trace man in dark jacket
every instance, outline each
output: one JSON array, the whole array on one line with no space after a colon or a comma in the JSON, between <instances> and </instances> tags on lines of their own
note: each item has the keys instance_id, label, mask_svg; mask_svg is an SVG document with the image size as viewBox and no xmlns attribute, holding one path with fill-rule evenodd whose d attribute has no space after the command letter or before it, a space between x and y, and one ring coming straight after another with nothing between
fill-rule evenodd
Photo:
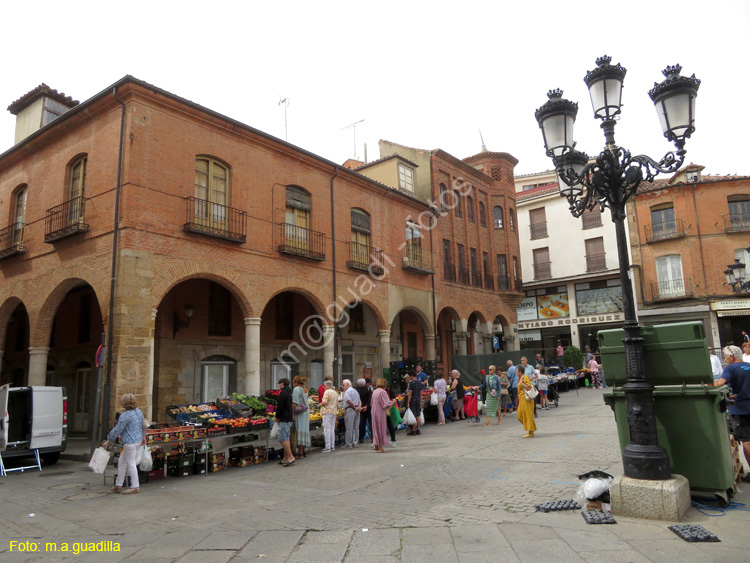
<instances>
[{"instance_id":1,"label":"man in dark jacket","mask_svg":"<svg viewBox=\"0 0 750 563\"><path fill-rule=\"evenodd\" d=\"M357 382L358 387L357 391L360 397L362 410L360 414L359 433L359 443L363 443L368 423L371 425L371 416L370 403L372 392L368 387L365 379L359 379Z\"/></svg>"},{"instance_id":2,"label":"man in dark jacket","mask_svg":"<svg viewBox=\"0 0 750 563\"><path fill-rule=\"evenodd\" d=\"M289 379L283 378L277 383L281 391L278 397L276 411L276 424L279 425L279 432L278 439L283 449L284 455L281 465L285 467L291 466L295 461L290 444L290 435L292 426L294 419L294 413L292 399L292 392Z\"/></svg>"}]
</instances>

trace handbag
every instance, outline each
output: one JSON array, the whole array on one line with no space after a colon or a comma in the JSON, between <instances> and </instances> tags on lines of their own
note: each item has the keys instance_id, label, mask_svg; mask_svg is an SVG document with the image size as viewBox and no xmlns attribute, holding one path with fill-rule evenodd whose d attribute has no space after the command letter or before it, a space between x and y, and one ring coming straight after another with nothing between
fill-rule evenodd
<instances>
[{"instance_id":1,"label":"handbag","mask_svg":"<svg viewBox=\"0 0 750 563\"><path fill-rule=\"evenodd\" d=\"M295 414L301 414L307 411L308 411L308 407L306 403L298 404L299 403L294 403L294 410Z\"/></svg>"},{"instance_id":2,"label":"handbag","mask_svg":"<svg viewBox=\"0 0 750 563\"><path fill-rule=\"evenodd\" d=\"M530 390L528 390L524 389L524 393L526 398L528 401L532 401L537 397L538 393L537 389L536 388L532 386Z\"/></svg>"},{"instance_id":3,"label":"handbag","mask_svg":"<svg viewBox=\"0 0 750 563\"><path fill-rule=\"evenodd\" d=\"M94 452L88 465L95 473L103 474L105 470L110 458L110 452L102 447L98 447Z\"/></svg>"}]
</instances>

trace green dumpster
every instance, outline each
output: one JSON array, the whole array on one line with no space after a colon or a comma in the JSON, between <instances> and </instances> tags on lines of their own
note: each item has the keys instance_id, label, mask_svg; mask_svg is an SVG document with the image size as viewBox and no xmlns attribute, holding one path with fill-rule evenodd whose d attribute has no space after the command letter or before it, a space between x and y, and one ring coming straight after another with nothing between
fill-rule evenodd
<instances>
[{"instance_id":1,"label":"green dumpster","mask_svg":"<svg viewBox=\"0 0 750 563\"><path fill-rule=\"evenodd\" d=\"M733 462L730 445L726 413L726 397L729 391L726 386L720 387L694 385L690 386L661 386L654 389L654 404L659 444L666 450L669 456L672 473L682 475L688 479L691 489L718 492L730 492L734 481ZM625 392L619 387L604 394L604 402L614 410L621 450L630 442Z\"/></svg>"},{"instance_id":2,"label":"green dumpster","mask_svg":"<svg viewBox=\"0 0 750 563\"><path fill-rule=\"evenodd\" d=\"M644 359L646 371L646 380L653 385L672 385L712 383L713 379L703 323L699 322L685 322L641 327L641 335L644 339ZM606 369L606 380L608 385L622 387L627 381L623 339L625 335L624 329L612 329L598 332L602 364Z\"/></svg>"}]
</instances>

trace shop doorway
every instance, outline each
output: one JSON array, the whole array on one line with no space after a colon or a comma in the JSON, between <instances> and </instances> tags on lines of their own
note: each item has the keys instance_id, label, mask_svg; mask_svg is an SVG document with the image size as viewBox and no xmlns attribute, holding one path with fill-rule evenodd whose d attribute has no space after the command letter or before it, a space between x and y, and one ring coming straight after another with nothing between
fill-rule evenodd
<instances>
[{"instance_id":1,"label":"shop doorway","mask_svg":"<svg viewBox=\"0 0 750 563\"><path fill-rule=\"evenodd\" d=\"M89 428L90 409L91 397L91 387L92 383L91 376L91 366L87 363L82 363L77 366L75 377L75 386L74 395L73 414L71 422L71 432L87 432Z\"/></svg>"},{"instance_id":2,"label":"shop doorway","mask_svg":"<svg viewBox=\"0 0 750 563\"><path fill-rule=\"evenodd\" d=\"M201 362L201 402L215 402L217 398L226 397L236 390L236 361L232 358L221 356L213 356L207 358Z\"/></svg>"}]
</instances>

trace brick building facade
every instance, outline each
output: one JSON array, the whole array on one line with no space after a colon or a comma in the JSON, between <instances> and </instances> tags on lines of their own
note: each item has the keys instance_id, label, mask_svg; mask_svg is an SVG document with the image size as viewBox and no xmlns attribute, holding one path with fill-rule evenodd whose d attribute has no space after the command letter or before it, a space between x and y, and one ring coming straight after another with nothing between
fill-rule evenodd
<instances>
[{"instance_id":1,"label":"brick building facade","mask_svg":"<svg viewBox=\"0 0 750 563\"><path fill-rule=\"evenodd\" d=\"M133 391L149 417L160 420L167 405L209 400L229 391L259 394L282 376L300 373L313 385L335 371L337 378L380 374L391 362L407 356L437 359L441 340L456 339L458 352L487 343L467 337L469 327L490 333L497 318L507 328L515 326L515 291L500 292L486 286L486 278L498 275L494 269L482 271L481 287L442 280L438 248L450 221L437 220L438 227L413 223L432 209L423 194L372 179L129 76L83 103L68 107L0 156L0 383L67 386L73 431L90 432L97 372L95 355L103 331L112 337L104 367L111 373L113 410L119 395ZM512 156L495 157L505 169L504 188L475 168L488 162L479 154L470 165L448 155L434 154L454 168L436 167L433 173L468 177L487 206L504 191L512 195ZM493 238L467 231L454 236L481 252L512 252L518 237ZM437 316L447 310L453 321L450 333L441 334ZM56 96L49 90L40 92L45 104Z\"/></svg>"},{"instance_id":2,"label":"brick building facade","mask_svg":"<svg viewBox=\"0 0 750 563\"><path fill-rule=\"evenodd\" d=\"M710 345L716 347L741 343L741 330L750 330L750 297L733 293L723 272L736 258L750 264L746 248L750 243L750 177L702 175L703 166L691 165L683 168L670 178L641 185L635 198L628 203L628 220L632 254L635 293L641 322L651 324L666 322L703 320Z\"/></svg>"}]
</instances>

